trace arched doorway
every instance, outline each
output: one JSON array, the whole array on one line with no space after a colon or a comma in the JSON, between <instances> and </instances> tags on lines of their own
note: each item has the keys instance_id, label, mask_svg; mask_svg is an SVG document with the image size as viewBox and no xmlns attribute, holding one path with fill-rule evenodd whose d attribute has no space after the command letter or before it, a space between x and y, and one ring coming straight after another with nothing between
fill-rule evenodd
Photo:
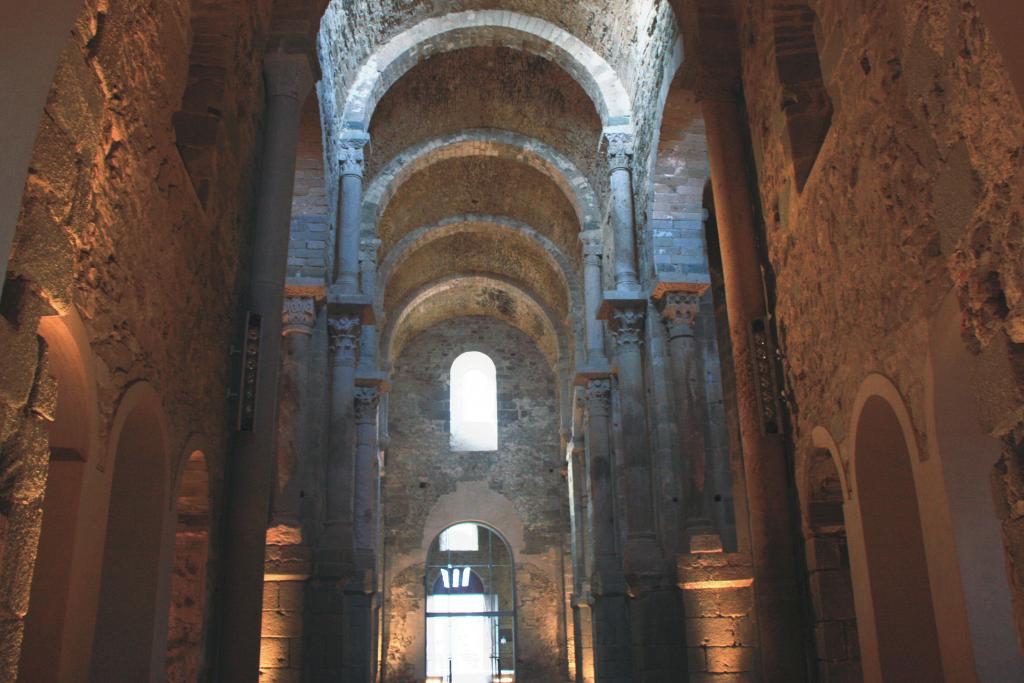
<instances>
[{"instance_id":1,"label":"arched doorway","mask_svg":"<svg viewBox=\"0 0 1024 683\"><path fill-rule=\"evenodd\" d=\"M944 677L917 495L910 452L903 427L891 404L880 395L870 395L864 402L856 423L854 461L857 495L863 534L863 544L873 617L873 629L879 667L883 681L943 681Z\"/></svg>"},{"instance_id":2,"label":"arched doorway","mask_svg":"<svg viewBox=\"0 0 1024 683\"><path fill-rule=\"evenodd\" d=\"M88 619L84 618L83 595L89 592L88 556L92 552L83 529L90 521L88 512L83 516L83 509L90 506L89 494L95 485L95 456L97 437L97 402L89 349L81 323L75 315L42 317L39 322L38 335L45 341L50 373L57 385L56 411L48 431L50 454L43 507L43 518L32 583L18 678L24 681L71 680L83 667L82 657L87 654L89 632Z\"/></svg>"},{"instance_id":3,"label":"arched doorway","mask_svg":"<svg viewBox=\"0 0 1024 683\"><path fill-rule=\"evenodd\" d=\"M438 683L511 683L515 680L515 585L512 553L506 541L489 527L473 522L452 525L435 538L428 553L426 571L426 661L427 681Z\"/></svg>"},{"instance_id":4,"label":"arched doorway","mask_svg":"<svg viewBox=\"0 0 1024 683\"><path fill-rule=\"evenodd\" d=\"M165 431L158 397L148 385L136 384L126 393L114 425L111 442L115 444L112 487L106 528L101 585L89 680L97 683L117 680L146 681L163 680L170 556L167 552L169 529L165 523L168 509Z\"/></svg>"}]
</instances>

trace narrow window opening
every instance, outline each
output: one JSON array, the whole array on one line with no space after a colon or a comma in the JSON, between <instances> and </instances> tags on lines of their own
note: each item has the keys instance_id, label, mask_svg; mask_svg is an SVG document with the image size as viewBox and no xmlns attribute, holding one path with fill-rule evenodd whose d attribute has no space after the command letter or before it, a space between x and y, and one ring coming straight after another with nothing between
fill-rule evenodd
<instances>
[{"instance_id":1,"label":"narrow window opening","mask_svg":"<svg viewBox=\"0 0 1024 683\"><path fill-rule=\"evenodd\" d=\"M497 451L497 402L496 369L492 360L485 354L476 351L462 354L452 364L450 378L450 402L451 448L456 451Z\"/></svg>"}]
</instances>

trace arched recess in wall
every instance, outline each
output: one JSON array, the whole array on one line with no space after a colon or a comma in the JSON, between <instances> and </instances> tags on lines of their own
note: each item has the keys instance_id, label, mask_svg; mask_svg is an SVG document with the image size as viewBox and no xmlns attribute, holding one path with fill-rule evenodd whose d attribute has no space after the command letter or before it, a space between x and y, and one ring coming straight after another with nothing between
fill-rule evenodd
<instances>
[{"instance_id":1,"label":"arched recess in wall","mask_svg":"<svg viewBox=\"0 0 1024 683\"><path fill-rule=\"evenodd\" d=\"M204 651L205 639L205 621L208 589L207 582L210 536L211 508L208 465L206 455L202 450L189 448L178 478L178 486L175 502L174 554L171 568L167 647L167 683L185 683L206 679Z\"/></svg>"},{"instance_id":2,"label":"arched recess in wall","mask_svg":"<svg viewBox=\"0 0 1024 683\"><path fill-rule=\"evenodd\" d=\"M877 670L885 680L914 681L944 681L942 660L913 464L917 451L914 434L902 402L894 406L891 400L900 398L894 388L884 393L863 391L853 416L851 465L854 493L860 518L860 538L851 539L851 555L863 564L854 570L858 623L866 676ZM888 389L893 385L879 375L874 383Z\"/></svg>"},{"instance_id":3,"label":"arched recess in wall","mask_svg":"<svg viewBox=\"0 0 1024 683\"><path fill-rule=\"evenodd\" d=\"M812 604L814 611L818 666L821 680L861 680L858 637L852 587L844 507L848 491L838 448L831 436L821 426L814 429L814 447L805 459L801 498Z\"/></svg>"},{"instance_id":4,"label":"arched recess in wall","mask_svg":"<svg viewBox=\"0 0 1024 683\"><path fill-rule=\"evenodd\" d=\"M962 316L956 291L949 291L932 322L929 354L930 376L925 389L931 405L928 423L928 433L933 466L942 468L942 481L951 522L957 573L973 650L974 667L979 681L1024 680L1024 659L1016 637L1009 578L992 485L992 469L1002 455L1002 444L984 431L980 418L985 394L1000 394L994 384L984 379L994 371L985 367L988 360L984 351L977 355L969 352L962 340Z\"/></svg>"},{"instance_id":5,"label":"arched recess in wall","mask_svg":"<svg viewBox=\"0 0 1024 683\"><path fill-rule=\"evenodd\" d=\"M38 333L46 344L49 370L57 384L57 410L49 428L50 458L44 502L42 527L33 577L18 680L67 680L83 665L77 656L87 647L87 635L81 626L82 614L79 610L83 569L81 559L85 544L79 531L81 527L81 507L92 503L83 499L83 479L94 471L97 448L97 399L89 346L80 321L74 313L40 318Z\"/></svg>"},{"instance_id":6,"label":"arched recess in wall","mask_svg":"<svg viewBox=\"0 0 1024 683\"><path fill-rule=\"evenodd\" d=\"M112 483L104 546L101 584L89 679L95 683L119 680L144 681L162 680L165 666L170 555L169 472L165 423L159 397L150 385L140 382L131 386L120 402L110 435Z\"/></svg>"},{"instance_id":7,"label":"arched recess in wall","mask_svg":"<svg viewBox=\"0 0 1024 683\"><path fill-rule=\"evenodd\" d=\"M792 2L785 0L775 0L771 11L774 33L774 58L782 90L782 109L785 119L785 133L783 140L793 171L798 191L802 190L812 170L831 124L833 106L823 80L815 32L816 15L807 2Z\"/></svg>"}]
</instances>

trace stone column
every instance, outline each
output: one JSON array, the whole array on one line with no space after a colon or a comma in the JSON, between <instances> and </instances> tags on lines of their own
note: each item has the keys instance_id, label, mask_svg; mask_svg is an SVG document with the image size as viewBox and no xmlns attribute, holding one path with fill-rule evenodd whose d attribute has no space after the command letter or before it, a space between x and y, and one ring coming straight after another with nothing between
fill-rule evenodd
<instances>
[{"instance_id":1,"label":"stone column","mask_svg":"<svg viewBox=\"0 0 1024 683\"><path fill-rule=\"evenodd\" d=\"M342 294L353 294L359 291L359 251L364 168L365 164L363 149L369 140L368 134L347 134L340 142L340 164L341 188L339 193L338 226L335 247L335 283Z\"/></svg>"},{"instance_id":2,"label":"stone column","mask_svg":"<svg viewBox=\"0 0 1024 683\"><path fill-rule=\"evenodd\" d=\"M355 391L356 450L355 471L354 518L355 525L354 534L357 569L372 568L375 555L376 507L378 405L381 393L377 386L358 386Z\"/></svg>"},{"instance_id":3,"label":"stone column","mask_svg":"<svg viewBox=\"0 0 1024 683\"><path fill-rule=\"evenodd\" d=\"M638 292L641 288L637 273L634 218L633 192L631 170L634 147L634 136L630 133L605 131L604 136L608 145L608 159L610 170L610 186L612 206L611 215L614 244L614 264L616 289L621 291Z\"/></svg>"},{"instance_id":4,"label":"stone column","mask_svg":"<svg viewBox=\"0 0 1024 683\"><path fill-rule=\"evenodd\" d=\"M285 300L282 318L283 330L282 378L280 395L282 405L287 405L289 411L281 415L277 450L276 477L270 529L266 543L301 543L299 532L301 513L300 506L304 472L303 460L305 456L306 412L308 408L308 385L310 340L316 320L316 301L311 297L291 296Z\"/></svg>"},{"instance_id":5,"label":"stone column","mask_svg":"<svg viewBox=\"0 0 1024 683\"><path fill-rule=\"evenodd\" d=\"M648 303L645 330L645 376L648 386L648 408L650 419L650 440L652 477L652 484L655 491L655 511L658 521L659 544L666 558L675 556L685 546L683 530L684 512L682 452L683 448L676 425L671 370L667 338L661 317L653 303Z\"/></svg>"},{"instance_id":6,"label":"stone column","mask_svg":"<svg viewBox=\"0 0 1024 683\"><path fill-rule=\"evenodd\" d=\"M354 456L355 437L354 430L354 408L355 376L361 321L357 315L343 313L329 316L329 361L331 377L331 404L329 426L329 442L327 470L326 513L325 528L320 540L320 556L318 560L318 576L342 577L346 572L341 565L351 561L353 512Z\"/></svg>"},{"instance_id":7,"label":"stone column","mask_svg":"<svg viewBox=\"0 0 1024 683\"><path fill-rule=\"evenodd\" d=\"M559 415L559 441L560 447L563 453L572 439L573 407L573 376L571 369L570 361L561 357L556 363L556 377L558 393Z\"/></svg>"},{"instance_id":8,"label":"stone column","mask_svg":"<svg viewBox=\"0 0 1024 683\"><path fill-rule=\"evenodd\" d=\"M344 621L343 642L344 663L342 680L357 683L371 683L375 678L375 655L378 625L376 603L377 590L376 581L377 446L377 422L380 391L377 386L360 386L355 389L356 451L355 466L354 517L355 573L345 586L343 617Z\"/></svg>"},{"instance_id":9,"label":"stone column","mask_svg":"<svg viewBox=\"0 0 1024 683\"><path fill-rule=\"evenodd\" d=\"M567 479L570 498L570 522L572 546L573 591L571 603L574 614L573 618L577 683L592 683L594 679L593 627L590 612L590 576L593 568L590 529L588 517L589 506L584 428L585 399L583 387L577 386L573 389L571 439L566 449Z\"/></svg>"},{"instance_id":10,"label":"stone column","mask_svg":"<svg viewBox=\"0 0 1024 683\"><path fill-rule=\"evenodd\" d=\"M598 317L602 294L602 260L604 247L602 233L597 230L590 230L579 233L583 245L584 264L586 343L586 355L588 366L604 366L607 361L604 348L604 334L603 323Z\"/></svg>"},{"instance_id":11,"label":"stone column","mask_svg":"<svg viewBox=\"0 0 1024 683\"><path fill-rule=\"evenodd\" d=\"M377 261L378 251L381 245L381 240L373 238L365 238L360 241L359 262L361 277L361 292L374 302L376 295ZM362 337L360 345L360 351L359 368L361 372L376 370L377 360L376 325L367 324L362 327Z\"/></svg>"},{"instance_id":12,"label":"stone column","mask_svg":"<svg viewBox=\"0 0 1024 683\"><path fill-rule=\"evenodd\" d=\"M627 544L625 558L631 573L647 573L658 571L661 554L656 541L656 523L653 500L654 494L651 476L651 463L646 416L646 393L644 387L642 352L646 307L646 300L640 300L638 305L616 305L609 315L616 349L615 359L618 375L618 385L621 410L621 430L624 449L618 463L623 469L627 507L625 511Z\"/></svg>"},{"instance_id":13,"label":"stone column","mask_svg":"<svg viewBox=\"0 0 1024 683\"><path fill-rule=\"evenodd\" d=\"M222 681L250 683L258 678L265 541L276 436L276 413L281 347L281 323L299 121L303 104L314 82L310 54L268 53L264 63L267 99L264 135L263 170L258 193L248 303L249 312L261 316L262 326L252 431L238 433L229 485L225 535L226 539L222 640L220 649Z\"/></svg>"},{"instance_id":14,"label":"stone column","mask_svg":"<svg viewBox=\"0 0 1024 683\"><path fill-rule=\"evenodd\" d=\"M595 680L601 683L625 683L633 680L629 610L626 581L623 573L622 558L617 549L610 429L611 397L611 379L605 377L588 379L586 387L586 471L589 505L588 513L594 563L590 583L593 604L592 617Z\"/></svg>"},{"instance_id":15,"label":"stone column","mask_svg":"<svg viewBox=\"0 0 1024 683\"><path fill-rule=\"evenodd\" d=\"M794 540L800 532L791 513L788 465L781 433L770 433L771 425L763 421L753 335L755 326L766 330L767 312L761 277L761 262L757 251L752 189L748 183L748 161L743 134L746 124L739 102L727 93L703 97L702 106L706 127L714 200L722 257L725 290L736 373L736 389L746 486L763 680L805 681L803 638L794 635L804 634Z\"/></svg>"},{"instance_id":16,"label":"stone column","mask_svg":"<svg viewBox=\"0 0 1024 683\"><path fill-rule=\"evenodd\" d=\"M660 302L661 312L668 333L672 380L675 396L676 419L684 467L685 523L690 552L720 552L722 548L721 539L712 520L714 487L714 463L709 461L709 451L706 439L708 424L703 352L695 338L695 331L702 295L709 285L691 285L688 291L673 291L666 294Z\"/></svg>"}]
</instances>

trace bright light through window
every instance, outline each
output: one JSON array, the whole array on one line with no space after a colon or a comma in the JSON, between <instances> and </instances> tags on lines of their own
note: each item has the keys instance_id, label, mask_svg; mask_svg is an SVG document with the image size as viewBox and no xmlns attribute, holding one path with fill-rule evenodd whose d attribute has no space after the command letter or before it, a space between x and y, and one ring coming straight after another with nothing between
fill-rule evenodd
<instances>
[{"instance_id":1,"label":"bright light through window","mask_svg":"<svg viewBox=\"0 0 1024 683\"><path fill-rule=\"evenodd\" d=\"M495 365L488 356L479 352L468 352L459 356L451 366L450 387L451 448L457 451L497 451L497 394Z\"/></svg>"},{"instance_id":2,"label":"bright light through window","mask_svg":"<svg viewBox=\"0 0 1024 683\"><path fill-rule=\"evenodd\" d=\"M460 523L448 528L441 534L439 543L441 551L466 551L475 552L479 550L479 537L478 526L473 523Z\"/></svg>"}]
</instances>

